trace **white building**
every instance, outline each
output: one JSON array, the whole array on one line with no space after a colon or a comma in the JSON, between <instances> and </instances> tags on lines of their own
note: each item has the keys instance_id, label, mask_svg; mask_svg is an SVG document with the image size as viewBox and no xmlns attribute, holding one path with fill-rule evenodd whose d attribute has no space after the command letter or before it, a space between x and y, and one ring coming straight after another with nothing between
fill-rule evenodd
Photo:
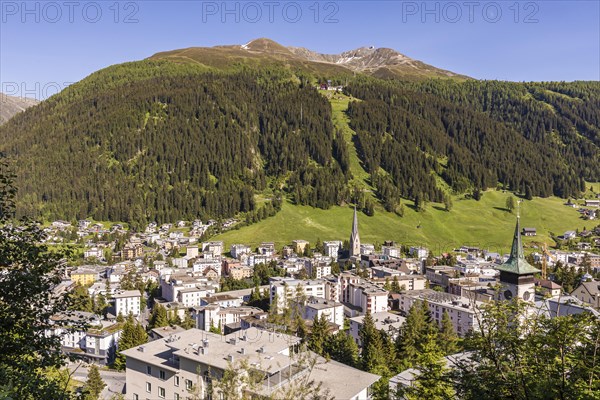
<instances>
[{"instance_id":1,"label":"white building","mask_svg":"<svg viewBox=\"0 0 600 400\"><path fill-rule=\"evenodd\" d=\"M186 250L186 257L189 259L191 259L199 256L199 251L198 246L188 246Z\"/></svg>"},{"instance_id":2,"label":"white building","mask_svg":"<svg viewBox=\"0 0 600 400\"><path fill-rule=\"evenodd\" d=\"M155 399L176 399L181 400L189 398L191 389L195 387L200 398L205 398L210 381L222 379L225 371L232 365L237 366L242 361L252 366L255 377L259 377L260 381L257 387L249 387L242 383L238 388L239 392L237 397L241 398L243 393L257 397L280 398L290 384L289 376L293 374L311 374L309 378L336 399L366 400L371 398L371 387L381 377L343 365L334 361L316 357L312 371L290 351L300 342L300 338L288 335L271 333L253 328L223 336L204 331L193 329L126 350L122 352L126 357L126 398L137 400L148 398ZM213 393L214 398L220 398L218 393Z\"/></svg>"},{"instance_id":3,"label":"white building","mask_svg":"<svg viewBox=\"0 0 600 400\"><path fill-rule=\"evenodd\" d=\"M360 247L360 255L370 255L375 253L375 246L372 244L361 244Z\"/></svg>"},{"instance_id":4,"label":"white building","mask_svg":"<svg viewBox=\"0 0 600 400\"><path fill-rule=\"evenodd\" d=\"M118 291L113 294L113 298L115 305L115 314L117 315L122 314L120 315L127 316L130 312L135 316L140 316L141 298L141 293L137 290L127 290L125 291Z\"/></svg>"},{"instance_id":5,"label":"white building","mask_svg":"<svg viewBox=\"0 0 600 400\"><path fill-rule=\"evenodd\" d=\"M383 255L388 257L395 258L400 258L401 256L401 252L400 248L393 246L382 246L382 251Z\"/></svg>"},{"instance_id":6,"label":"white building","mask_svg":"<svg viewBox=\"0 0 600 400\"><path fill-rule=\"evenodd\" d=\"M374 321L376 329L381 330L388 334L393 342L399 334L400 329L405 322L406 318L386 311L384 312L379 312L371 315ZM362 327L365 316L361 315L351 318L350 319L350 326L349 333L360 348L361 344L359 332Z\"/></svg>"},{"instance_id":7,"label":"white building","mask_svg":"<svg viewBox=\"0 0 600 400\"><path fill-rule=\"evenodd\" d=\"M427 248L423 247L416 247L414 246L409 248L409 255L413 257L421 259L423 258L427 258L429 254L429 250Z\"/></svg>"},{"instance_id":8,"label":"white building","mask_svg":"<svg viewBox=\"0 0 600 400\"><path fill-rule=\"evenodd\" d=\"M422 290L409 291L399 294L399 309L406 316L412 306L421 302L427 300L431 317L441 326L442 317L444 312L447 312L453 325L455 331L459 336L463 336L469 331L478 327L476 314L483 303L469 298L442 292L438 292L431 289L424 289Z\"/></svg>"},{"instance_id":9,"label":"white building","mask_svg":"<svg viewBox=\"0 0 600 400\"><path fill-rule=\"evenodd\" d=\"M327 321L337 325L342 329L344 325L344 311L342 303L331 300L327 300L323 298L309 297L304 304L301 302L294 302L294 306L299 308L303 319L312 320L316 317L319 319L324 315Z\"/></svg>"},{"instance_id":10,"label":"white building","mask_svg":"<svg viewBox=\"0 0 600 400\"><path fill-rule=\"evenodd\" d=\"M202 243L202 252L207 253L211 253L215 255L219 255L220 257L224 251L224 243L221 241L213 241L209 242L206 242Z\"/></svg>"},{"instance_id":11,"label":"white building","mask_svg":"<svg viewBox=\"0 0 600 400\"><path fill-rule=\"evenodd\" d=\"M122 329L121 324L101 320L100 316L91 313L79 311L74 311L53 316L51 320L53 328L47 331L48 334L60 336L62 350L65 353L85 361L106 365L112 362L116 354L117 345ZM83 321L87 326L82 326Z\"/></svg>"},{"instance_id":12,"label":"white building","mask_svg":"<svg viewBox=\"0 0 600 400\"><path fill-rule=\"evenodd\" d=\"M215 292L214 287L210 286L202 286L198 285L193 287L183 288L178 290L176 299L175 300L180 303L185 307L191 307L198 306L202 304L202 299L209 296Z\"/></svg>"},{"instance_id":13,"label":"white building","mask_svg":"<svg viewBox=\"0 0 600 400\"><path fill-rule=\"evenodd\" d=\"M240 323L242 317L263 313L261 309L255 307L243 306L223 307L218 304L211 304L200 307L194 307L191 311L191 317L195 320L197 329L208 331L213 327L220 328L222 333L225 331L226 326L236 325Z\"/></svg>"},{"instance_id":14,"label":"white building","mask_svg":"<svg viewBox=\"0 0 600 400\"><path fill-rule=\"evenodd\" d=\"M305 261L305 268L308 276L318 279L331 274L331 260L327 257L320 257L316 259L310 259ZM320 260L322 259L329 259L327 260Z\"/></svg>"},{"instance_id":15,"label":"white building","mask_svg":"<svg viewBox=\"0 0 600 400\"><path fill-rule=\"evenodd\" d=\"M300 280L289 278L282 278L277 277L271 278L270 287L270 303L273 303L277 296L277 309L281 310L289 305L292 300L297 298L299 290L304 295L308 297L312 296L327 299L326 294L326 283L324 279L304 280ZM330 299L334 301L338 299Z\"/></svg>"},{"instance_id":16,"label":"white building","mask_svg":"<svg viewBox=\"0 0 600 400\"><path fill-rule=\"evenodd\" d=\"M230 248L230 253L233 258L239 259L242 254L250 254L252 251L250 246L242 244L232 244Z\"/></svg>"},{"instance_id":17,"label":"white building","mask_svg":"<svg viewBox=\"0 0 600 400\"><path fill-rule=\"evenodd\" d=\"M89 258L95 258L99 259L99 260L104 258L104 255L103 250L97 247L93 247L84 251L84 258L88 259Z\"/></svg>"},{"instance_id":18,"label":"white building","mask_svg":"<svg viewBox=\"0 0 600 400\"><path fill-rule=\"evenodd\" d=\"M366 313L368 311L373 314L379 312L388 311L388 291L383 289L376 285L366 281L351 273L341 273L339 279L341 290L341 302L350 304L354 307L349 316L353 316Z\"/></svg>"},{"instance_id":19,"label":"white building","mask_svg":"<svg viewBox=\"0 0 600 400\"><path fill-rule=\"evenodd\" d=\"M338 253L342 248L343 245L341 241L325 241L324 243L323 241L324 255L325 255L334 259L338 259Z\"/></svg>"}]
</instances>

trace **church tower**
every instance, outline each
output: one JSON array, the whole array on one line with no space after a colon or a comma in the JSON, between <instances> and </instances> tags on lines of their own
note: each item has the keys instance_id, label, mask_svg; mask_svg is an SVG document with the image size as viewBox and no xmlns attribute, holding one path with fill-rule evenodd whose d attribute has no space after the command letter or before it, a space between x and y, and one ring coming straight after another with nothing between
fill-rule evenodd
<instances>
[{"instance_id":1,"label":"church tower","mask_svg":"<svg viewBox=\"0 0 600 400\"><path fill-rule=\"evenodd\" d=\"M540 271L528 263L525 258L521 239L519 217L518 215L510 256L506 262L497 268L500 272L500 278L501 290L499 296L501 300L509 300L517 297L525 301L534 302L534 274Z\"/></svg>"},{"instance_id":2,"label":"church tower","mask_svg":"<svg viewBox=\"0 0 600 400\"><path fill-rule=\"evenodd\" d=\"M360 257L360 241L358 227L358 223L356 207L354 209L354 214L353 221L352 230L350 238L350 257Z\"/></svg>"}]
</instances>

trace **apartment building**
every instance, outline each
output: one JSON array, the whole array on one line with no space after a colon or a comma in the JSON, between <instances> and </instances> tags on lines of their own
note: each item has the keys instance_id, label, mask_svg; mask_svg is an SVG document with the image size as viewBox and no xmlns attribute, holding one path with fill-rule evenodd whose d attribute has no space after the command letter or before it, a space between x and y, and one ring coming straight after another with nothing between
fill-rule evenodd
<instances>
[{"instance_id":1,"label":"apartment building","mask_svg":"<svg viewBox=\"0 0 600 400\"><path fill-rule=\"evenodd\" d=\"M306 374L318 384L337 399L349 399L366 400L371 398L371 386L379 380L379 376L361 371L331 360L326 360L313 354L315 365L311 372L306 363L294 352L301 339L294 336L269 332L254 328L250 328L224 336L196 329L191 329L177 334L126 350L122 352L126 357L126 397L133 400L150 399L170 399L181 400L195 396L199 398L207 398L212 381L223 379L224 372L232 365L237 367L242 361L251 367L253 374L258 380L258 385L250 387L242 383L238 388L240 398L243 394L276 398ZM212 398L219 398L219 393L212 393Z\"/></svg>"}]
</instances>

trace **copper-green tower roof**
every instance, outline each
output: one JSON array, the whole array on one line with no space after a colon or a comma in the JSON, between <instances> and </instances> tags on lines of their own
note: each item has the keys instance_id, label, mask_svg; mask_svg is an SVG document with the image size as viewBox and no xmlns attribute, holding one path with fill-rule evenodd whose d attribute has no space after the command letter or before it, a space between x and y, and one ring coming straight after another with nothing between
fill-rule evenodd
<instances>
[{"instance_id":1,"label":"copper-green tower roof","mask_svg":"<svg viewBox=\"0 0 600 400\"><path fill-rule=\"evenodd\" d=\"M517 217L517 221L510 255L509 259L503 264L496 268L500 271L520 275L524 275L538 273L541 271L539 270L528 263L525 258L521 239L519 217Z\"/></svg>"}]
</instances>

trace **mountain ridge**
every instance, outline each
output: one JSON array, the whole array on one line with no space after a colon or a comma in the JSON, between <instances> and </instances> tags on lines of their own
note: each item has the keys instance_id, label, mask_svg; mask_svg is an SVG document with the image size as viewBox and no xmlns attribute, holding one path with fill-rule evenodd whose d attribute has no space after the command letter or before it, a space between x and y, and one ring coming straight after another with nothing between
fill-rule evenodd
<instances>
[{"instance_id":1,"label":"mountain ridge","mask_svg":"<svg viewBox=\"0 0 600 400\"><path fill-rule=\"evenodd\" d=\"M217 65L223 62L218 57L230 57L237 61L245 58L254 59L261 56L269 58L275 61L308 65L311 69L319 71L327 67L337 69L337 73L362 73L383 78L415 79L432 78L472 79L464 75L439 68L411 58L391 48L361 47L338 54L323 54L304 47L284 46L268 38L261 38L252 40L245 44L223 45L211 47L192 47L153 54L149 59L172 58L187 59L210 65Z\"/></svg>"},{"instance_id":2,"label":"mountain ridge","mask_svg":"<svg viewBox=\"0 0 600 400\"><path fill-rule=\"evenodd\" d=\"M35 99L29 98L10 96L6 94L0 92L0 125L6 122L15 115L39 103L39 101Z\"/></svg>"}]
</instances>

